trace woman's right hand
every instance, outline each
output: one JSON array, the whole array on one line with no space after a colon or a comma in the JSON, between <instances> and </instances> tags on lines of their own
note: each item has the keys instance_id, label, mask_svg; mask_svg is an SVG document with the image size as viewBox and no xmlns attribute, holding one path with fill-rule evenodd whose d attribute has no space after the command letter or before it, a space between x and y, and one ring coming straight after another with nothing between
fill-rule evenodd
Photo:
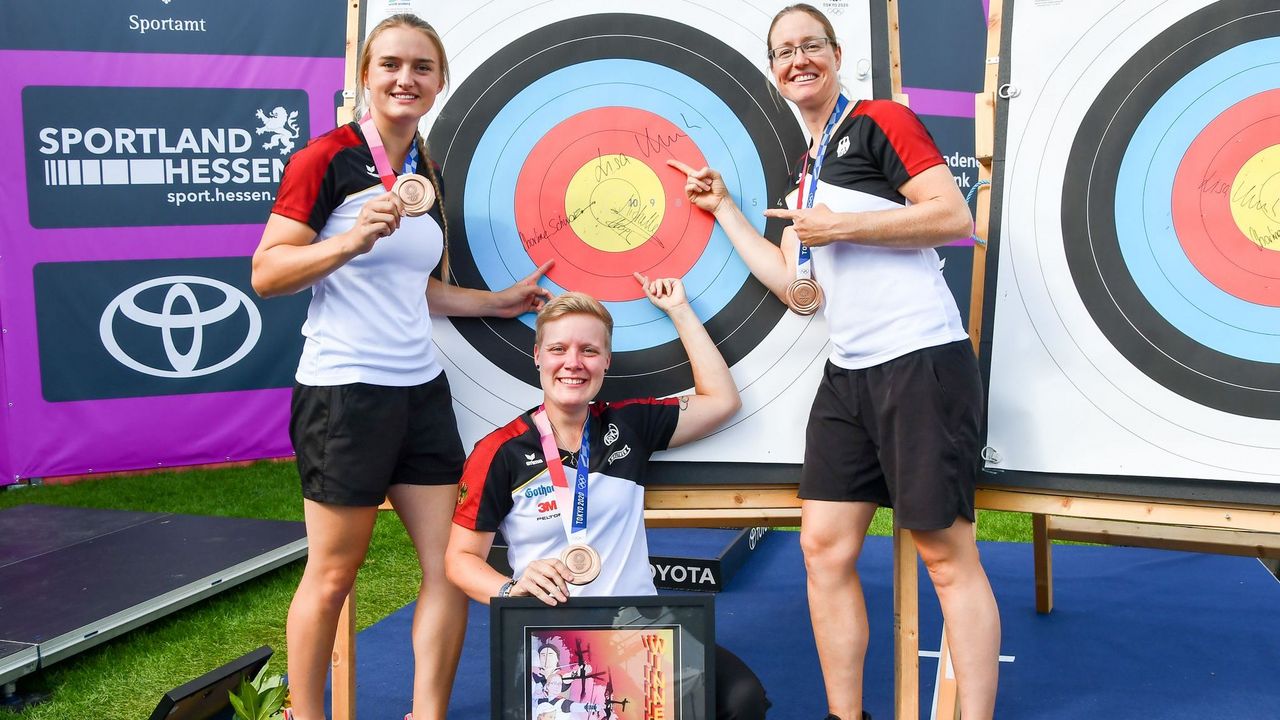
<instances>
[{"instance_id":1,"label":"woman's right hand","mask_svg":"<svg viewBox=\"0 0 1280 720\"><path fill-rule=\"evenodd\" d=\"M403 211L401 200L393 193L388 192L371 199L361 208L354 226L351 232L354 254L363 254L371 251L376 241L393 233L398 229Z\"/></svg>"},{"instance_id":2,"label":"woman's right hand","mask_svg":"<svg viewBox=\"0 0 1280 720\"><path fill-rule=\"evenodd\" d=\"M708 167L697 170L686 164L674 159L668 159L667 164L686 175L685 191L691 203L713 215L728 198L727 188L720 173Z\"/></svg>"},{"instance_id":3,"label":"woman's right hand","mask_svg":"<svg viewBox=\"0 0 1280 720\"><path fill-rule=\"evenodd\" d=\"M563 562L555 558L547 558L530 562L519 579L515 582L511 595L516 596L532 596L551 606L565 602L569 599L568 581L573 575Z\"/></svg>"}]
</instances>

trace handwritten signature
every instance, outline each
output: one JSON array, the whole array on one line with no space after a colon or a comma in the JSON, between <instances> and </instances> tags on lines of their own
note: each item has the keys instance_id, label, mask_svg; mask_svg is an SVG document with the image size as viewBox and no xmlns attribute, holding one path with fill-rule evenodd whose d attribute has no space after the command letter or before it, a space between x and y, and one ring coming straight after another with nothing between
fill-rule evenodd
<instances>
[{"instance_id":1,"label":"handwritten signature","mask_svg":"<svg viewBox=\"0 0 1280 720\"><path fill-rule=\"evenodd\" d=\"M594 171L594 178L597 184L603 182L617 172L629 165L632 159L628 156L624 154L605 155L597 148L597 156Z\"/></svg>"},{"instance_id":2,"label":"handwritten signature","mask_svg":"<svg viewBox=\"0 0 1280 720\"><path fill-rule=\"evenodd\" d=\"M661 223L660 214L655 210L649 208L640 202L638 196L632 195L622 206L608 209L613 217L603 224L609 229L613 231L625 242L631 246L633 237L638 234L642 236L641 241L651 238ZM653 238L662 247L666 247L659 239Z\"/></svg>"},{"instance_id":3,"label":"handwritten signature","mask_svg":"<svg viewBox=\"0 0 1280 720\"><path fill-rule=\"evenodd\" d=\"M552 216L546 223L545 228L526 235L524 231L517 230L518 236L523 246L528 249L533 247L570 227L572 223L593 206L596 201L591 201L585 206L574 210L568 214L560 213Z\"/></svg>"},{"instance_id":4,"label":"handwritten signature","mask_svg":"<svg viewBox=\"0 0 1280 720\"><path fill-rule=\"evenodd\" d=\"M642 138L638 133L635 139L638 150L644 158L648 158L654 153L664 152L681 140L687 138L687 135L678 131L674 134L660 133L654 133L650 128L646 127Z\"/></svg>"},{"instance_id":5,"label":"handwritten signature","mask_svg":"<svg viewBox=\"0 0 1280 720\"><path fill-rule=\"evenodd\" d=\"M1248 227L1248 233L1253 242L1259 245L1261 249L1269 248L1280 242L1280 230L1276 230L1269 232L1259 233L1256 228Z\"/></svg>"},{"instance_id":6,"label":"handwritten signature","mask_svg":"<svg viewBox=\"0 0 1280 720\"><path fill-rule=\"evenodd\" d=\"M1210 194L1229 195L1229 201L1244 210L1260 212L1269 219L1273 221L1280 221L1280 194L1273 193L1273 198L1264 198L1264 190L1257 184L1246 185L1242 184L1233 191L1230 183L1218 178L1215 173L1204 178L1199 184L1199 190L1203 193Z\"/></svg>"}]
</instances>

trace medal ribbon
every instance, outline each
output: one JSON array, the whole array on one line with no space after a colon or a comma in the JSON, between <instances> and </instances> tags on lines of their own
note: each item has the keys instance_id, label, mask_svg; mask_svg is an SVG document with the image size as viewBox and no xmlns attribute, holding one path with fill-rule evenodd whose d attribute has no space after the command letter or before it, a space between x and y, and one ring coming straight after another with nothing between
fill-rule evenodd
<instances>
[{"instance_id":1,"label":"medal ribbon","mask_svg":"<svg viewBox=\"0 0 1280 720\"><path fill-rule=\"evenodd\" d=\"M817 150L812 173L809 176L809 155L806 153L797 192L797 209L813 208L819 176L824 160L825 152L832 132L849 103L848 99L841 93L837 99L836 104L826 125ZM810 248L801 241L798 245L797 266L797 277L807 279L812 278L812 258ZM804 190L806 175L809 179L809 189L806 197Z\"/></svg>"},{"instance_id":2,"label":"medal ribbon","mask_svg":"<svg viewBox=\"0 0 1280 720\"><path fill-rule=\"evenodd\" d=\"M582 430L581 446L577 456L577 467L571 502L569 496L570 489L550 422L546 415L545 406L541 406L533 414L533 419L538 430L546 464L550 475L559 507L571 505L571 512L568 516L561 509L561 519L565 523L566 535L570 543L585 542L587 525L589 461L589 413Z\"/></svg>"},{"instance_id":3,"label":"medal ribbon","mask_svg":"<svg viewBox=\"0 0 1280 720\"><path fill-rule=\"evenodd\" d=\"M360 122L360 126L370 150L381 181L385 188L390 191L395 183L395 176L378 130L370 114L366 113ZM416 172L418 161L418 151L416 142L412 142L402 169L402 173L412 173Z\"/></svg>"}]
</instances>

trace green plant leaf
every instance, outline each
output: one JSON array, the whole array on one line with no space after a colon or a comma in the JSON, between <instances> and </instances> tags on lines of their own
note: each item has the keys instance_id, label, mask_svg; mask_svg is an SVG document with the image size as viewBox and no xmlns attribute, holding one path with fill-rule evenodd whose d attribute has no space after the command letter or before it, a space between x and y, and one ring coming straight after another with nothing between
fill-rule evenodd
<instances>
[{"instance_id":1,"label":"green plant leaf","mask_svg":"<svg viewBox=\"0 0 1280 720\"><path fill-rule=\"evenodd\" d=\"M235 692L229 692L229 699L232 706L235 711L236 718L239 720L258 720L249 715L243 703Z\"/></svg>"},{"instance_id":2,"label":"green plant leaf","mask_svg":"<svg viewBox=\"0 0 1280 720\"><path fill-rule=\"evenodd\" d=\"M283 707L286 692L286 688L282 686L276 686L266 691L261 697L261 707L263 717L268 718L272 716Z\"/></svg>"}]
</instances>

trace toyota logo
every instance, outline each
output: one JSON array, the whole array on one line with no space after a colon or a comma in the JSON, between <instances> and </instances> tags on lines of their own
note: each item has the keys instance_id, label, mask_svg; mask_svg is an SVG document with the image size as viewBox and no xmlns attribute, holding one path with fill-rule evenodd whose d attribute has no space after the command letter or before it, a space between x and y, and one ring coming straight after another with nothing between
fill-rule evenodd
<instances>
[{"instance_id":1,"label":"toyota logo","mask_svg":"<svg viewBox=\"0 0 1280 720\"><path fill-rule=\"evenodd\" d=\"M261 334L262 322L258 309L246 294L230 284L209 278L197 276L168 276L139 283L122 292L107 305L101 317L99 329L101 341L112 357L130 369L152 376L170 378L192 378L216 373L233 365L245 357L255 346ZM151 367L137 361L122 349L113 334L113 324L118 313L138 324L160 329L165 354L172 369ZM206 367L200 367L205 329L229 318L243 307L248 316L248 330L240 347L227 358ZM149 289L168 286L160 313L142 309L135 303L139 294ZM213 288L222 294L224 300L215 307L202 309L191 285ZM189 329L193 331L190 347L184 352L178 350L173 339L174 329ZM186 311L173 312L180 301Z\"/></svg>"}]
</instances>

